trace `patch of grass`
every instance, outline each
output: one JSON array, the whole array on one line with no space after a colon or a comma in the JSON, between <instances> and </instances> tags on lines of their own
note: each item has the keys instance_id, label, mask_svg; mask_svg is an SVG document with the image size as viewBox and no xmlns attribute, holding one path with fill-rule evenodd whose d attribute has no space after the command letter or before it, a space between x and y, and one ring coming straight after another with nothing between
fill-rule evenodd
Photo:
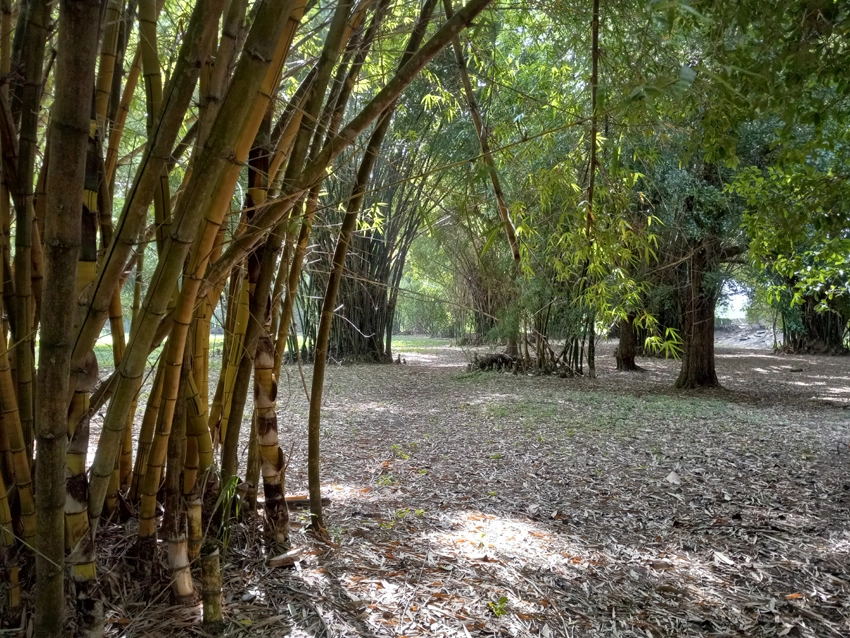
<instances>
[{"instance_id":1,"label":"patch of grass","mask_svg":"<svg viewBox=\"0 0 850 638\"><path fill-rule=\"evenodd\" d=\"M394 444L390 446L391 452L397 457L403 460L407 460L410 459L410 455L405 452L402 448L402 445Z\"/></svg>"},{"instance_id":2,"label":"patch of grass","mask_svg":"<svg viewBox=\"0 0 850 638\"><path fill-rule=\"evenodd\" d=\"M383 487L389 487L395 484L397 480L390 474L384 474L377 478L376 485Z\"/></svg>"},{"instance_id":3,"label":"patch of grass","mask_svg":"<svg viewBox=\"0 0 850 638\"><path fill-rule=\"evenodd\" d=\"M498 372L488 371L475 370L471 371L466 371L455 374L451 378L455 381L465 383L473 383L491 379L495 377L499 374Z\"/></svg>"},{"instance_id":4,"label":"patch of grass","mask_svg":"<svg viewBox=\"0 0 850 638\"><path fill-rule=\"evenodd\" d=\"M392 341L393 351L397 353L421 353L426 352L431 349L453 345L453 341L449 339L432 338L424 335L401 335L394 336Z\"/></svg>"},{"instance_id":5,"label":"patch of grass","mask_svg":"<svg viewBox=\"0 0 850 638\"><path fill-rule=\"evenodd\" d=\"M502 418L507 417L511 414L512 410L510 407L504 404L497 404L493 405L487 406L486 411L487 415L496 418Z\"/></svg>"},{"instance_id":6,"label":"patch of grass","mask_svg":"<svg viewBox=\"0 0 850 638\"><path fill-rule=\"evenodd\" d=\"M507 614L507 605L508 601L505 596L501 596L498 600L494 601L490 601L487 603L489 608L494 615L498 618L503 616Z\"/></svg>"},{"instance_id":7,"label":"patch of grass","mask_svg":"<svg viewBox=\"0 0 850 638\"><path fill-rule=\"evenodd\" d=\"M533 401L523 401L519 402L507 402L491 404L485 407L485 415L497 419L506 419L508 418L522 421L524 425L533 425L540 421L553 420L558 414L559 410L559 406L551 403L544 403Z\"/></svg>"},{"instance_id":8,"label":"patch of grass","mask_svg":"<svg viewBox=\"0 0 850 638\"><path fill-rule=\"evenodd\" d=\"M556 431L562 436L574 436L583 432L606 432L617 438L633 436L639 431L669 423L690 423L716 431L726 431L743 423L756 426L776 425L776 415L748 408L715 398L687 397L666 394L637 396L618 394L602 391L586 392L571 390L534 401L519 401L488 406L486 413L497 418L510 417L520 421L523 428L563 424Z\"/></svg>"}]
</instances>

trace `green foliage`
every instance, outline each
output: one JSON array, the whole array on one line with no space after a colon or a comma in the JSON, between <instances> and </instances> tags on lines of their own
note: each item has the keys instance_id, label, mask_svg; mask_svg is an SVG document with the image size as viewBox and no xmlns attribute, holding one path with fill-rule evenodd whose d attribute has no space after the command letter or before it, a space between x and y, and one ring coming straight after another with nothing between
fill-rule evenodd
<instances>
[{"instance_id":1,"label":"green foliage","mask_svg":"<svg viewBox=\"0 0 850 638\"><path fill-rule=\"evenodd\" d=\"M391 487L396 483L396 479L390 474L383 474L376 479L376 484L381 487Z\"/></svg>"},{"instance_id":2,"label":"green foliage","mask_svg":"<svg viewBox=\"0 0 850 638\"><path fill-rule=\"evenodd\" d=\"M507 610L508 599L504 596L502 596L494 601L490 601L487 603L488 607L494 615L498 618L507 615L508 611Z\"/></svg>"},{"instance_id":3,"label":"green foliage","mask_svg":"<svg viewBox=\"0 0 850 638\"><path fill-rule=\"evenodd\" d=\"M450 306L444 302L447 289L451 284L451 279L446 258L438 244L428 236L423 236L412 245L402 282L395 318L398 331L408 333L425 334L435 337L454 337L454 318Z\"/></svg>"}]
</instances>

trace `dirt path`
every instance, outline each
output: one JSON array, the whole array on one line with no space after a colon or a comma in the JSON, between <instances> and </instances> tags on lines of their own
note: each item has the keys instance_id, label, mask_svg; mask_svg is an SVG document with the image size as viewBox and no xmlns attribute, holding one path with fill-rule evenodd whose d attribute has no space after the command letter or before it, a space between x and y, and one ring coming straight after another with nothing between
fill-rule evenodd
<instances>
[{"instance_id":1,"label":"dirt path","mask_svg":"<svg viewBox=\"0 0 850 638\"><path fill-rule=\"evenodd\" d=\"M841 408L850 398L850 358L787 357L759 351L727 350L718 352L718 372L726 389L682 394L671 390L678 363L642 358L643 373L616 373L608 345L602 349L598 380L465 373L465 353L448 346L404 353L408 366L340 366L329 371L323 442L324 491L333 500L325 513L336 548L320 544L297 531L294 542L308 551L296 570L268 569L260 558L260 534L255 523L234 528L234 551L226 568L228 635L292 636L850 636L850 411ZM201 635L198 608L164 608L128 593L125 606L110 611L125 635L164 635L156 626L166 618L175 635ZM289 367L278 391L282 441L296 441L287 491L305 491L303 438L307 405L297 368Z\"/></svg>"}]
</instances>

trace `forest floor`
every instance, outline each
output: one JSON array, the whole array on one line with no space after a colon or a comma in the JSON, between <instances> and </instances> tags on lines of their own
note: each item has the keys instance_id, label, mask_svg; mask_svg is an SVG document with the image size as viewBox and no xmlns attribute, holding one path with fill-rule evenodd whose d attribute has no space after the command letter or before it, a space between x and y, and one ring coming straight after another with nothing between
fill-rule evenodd
<instances>
[{"instance_id":1,"label":"forest floor","mask_svg":"<svg viewBox=\"0 0 850 638\"><path fill-rule=\"evenodd\" d=\"M687 392L672 391L679 362L640 358L644 373L617 373L608 343L600 348L597 380L466 372L469 352L423 338L396 343L408 365L334 366L328 371L323 432L323 491L331 500L324 513L333 544L316 541L299 528L306 517L293 509L293 542L304 551L294 568L267 568L257 522L234 526L224 573L226 636L641 636L850 636L850 409L850 357L793 357L762 350L718 349L717 366L723 389ZM206 635L200 624L200 606L167 607L167 588L127 580L120 560L101 568L124 601L107 609L112 636ZM295 447L287 478L289 493L306 493L305 434L307 403L297 367L288 366L278 386L282 448ZM129 541L118 525L103 530L120 555Z\"/></svg>"}]
</instances>

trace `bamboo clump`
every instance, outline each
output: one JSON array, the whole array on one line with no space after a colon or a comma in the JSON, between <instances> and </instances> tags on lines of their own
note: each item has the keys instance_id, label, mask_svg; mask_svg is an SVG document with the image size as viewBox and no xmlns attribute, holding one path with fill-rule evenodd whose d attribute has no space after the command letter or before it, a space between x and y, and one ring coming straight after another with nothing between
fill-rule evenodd
<instances>
[{"instance_id":1,"label":"bamboo clump","mask_svg":"<svg viewBox=\"0 0 850 638\"><path fill-rule=\"evenodd\" d=\"M53 37L54 6L45 0L22 1L17 19L8 0L0 0L0 73L9 80L0 87L0 278L4 324L0 328L0 537L10 617L21 610L21 583L35 582L36 609L56 609L55 615L36 614L35 636L59 636L64 628L65 591L72 591L78 635L97 636L104 633L102 578L97 569L102 528L138 517L138 535L128 553L145 573L154 574L162 538L173 602L191 604L199 576L206 626L219 629L223 624L221 564L230 495L243 494L247 515L254 516L262 484L262 528L270 551L288 551L290 536L285 474L289 461L279 424L278 382L325 179L347 149L357 154L359 136L374 126L363 167L373 164L399 98L420 72L491 0L473 0L422 44L435 1L428 0L396 72L370 97L357 89L376 42L396 36L393 12L403 25L407 9L383 0L339 0L325 7L306 0L198 0L185 4L175 51L167 50L175 7L164 0L60 0ZM339 245L348 243L369 179L361 175L343 227ZM310 458L311 496L318 490L317 458ZM246 440L250 451L247 476L240 467L239 452ZM302 60L310 38L319 38L318 55ZM329 322L336 294L331 285L324 300ZM312 505L317 523L322 524L320 496ZM144 127L142 144L129 133ZM222 350L218 383L212 379ZM111 348L99 341L108 329ZM327 12L327 28L315 30ZM341 269L345 250L333 262Z\"/></svg>"}]
</instances>

